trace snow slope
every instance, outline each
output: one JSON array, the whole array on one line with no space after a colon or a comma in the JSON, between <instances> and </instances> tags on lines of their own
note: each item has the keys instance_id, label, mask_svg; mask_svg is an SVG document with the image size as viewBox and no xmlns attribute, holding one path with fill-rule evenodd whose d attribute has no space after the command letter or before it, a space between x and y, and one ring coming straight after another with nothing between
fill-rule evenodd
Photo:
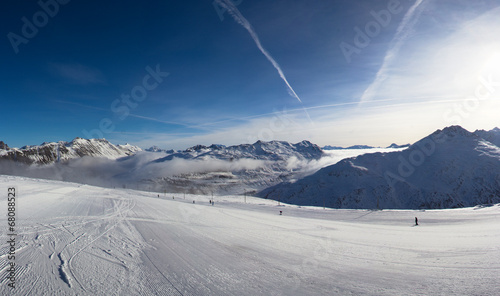
<instances>
[{"instance_id":1,"label":"snow slope","mask_svg":"<svg viewBox=\"0 0 500 296\"><path fill-rule=\"evenodd\" d=\"M389 210L379 211L322 209L280 205L273 201L247 197L247 204L242 196L215 196L215 206L208 205L209 196L176 195L174 200L171 194L157 198L155 194L130 190L113 190L69 183L0 176L0 191L7 193L7 187L16 186L18 194L17 288L12 295L498 295L498 275L500 271L500 206L446 210L418 211ZM0 295L12 293L6 285L7 246L5 233L2 229L0 256ZM0 217L6 217L7 204L3 198L0 209ZM412 227L415 215L419 218L420 226Z\"/></svg>"},{"instance_id":2,"label":"snow slope","mask_svg":"<svg viewBox=\"0 0 500 296\"><path fill-rule=\"evenodd\" d=\"M458 126L453 126L435 132L400 152L367 154L343 160L334 165L326 167L311 175L294 182L279 184L260 192L258 196L300 205L312 205L339 208L363 208L367 209L386 208L412 209L427 208L444 208L463 207L500 202L500 148L478 136Z\"/></svg>"},{"instance_id":3,"label":"snow slope","mask_svg":"<svg viewBox=\"0 0 500 296\"><path fill-rule=\"evenodd\" d=\"M500 129L496 127L496 128L493 129L489 131L481 130L476 130L474 133L474 134L499 147L500 147Z\"/></svg>"}]
</instances>

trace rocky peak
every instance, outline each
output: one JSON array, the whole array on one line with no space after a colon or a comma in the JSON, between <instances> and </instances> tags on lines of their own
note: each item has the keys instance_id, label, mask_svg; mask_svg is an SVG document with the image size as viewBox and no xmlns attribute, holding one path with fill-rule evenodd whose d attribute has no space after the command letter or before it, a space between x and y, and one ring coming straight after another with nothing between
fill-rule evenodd
<instances>
[{"instance_id":1,"label":"rocky peak","mask_svg":"<svg viewBox=\"0 0 500 296\"><path fill-rule=\"evenodd\" d=\"M10 150L9 146L5 143L2 141L0 141L0 150Z\"/></svg>"}]
</instances>

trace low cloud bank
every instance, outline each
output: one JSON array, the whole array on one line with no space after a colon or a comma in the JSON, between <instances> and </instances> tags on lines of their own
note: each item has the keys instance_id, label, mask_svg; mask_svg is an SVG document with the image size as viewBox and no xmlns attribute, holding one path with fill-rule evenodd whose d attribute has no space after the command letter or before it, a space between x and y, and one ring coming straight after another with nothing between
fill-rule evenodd
<instances>
[{"instance_id":1,"label":"low cloud bank","mask_svg":"<svg viewBox=\"0 0 500 296\"><path fill-rule=\"evenodd\" d=\"M104 187L123 187L141 189L152 189L150 181L176 176L183 176L189 178L188 174L197 174L209 172L243 172L241 182L245 179L243 176L245 171L253 171L251 175L255 178L255 172L261 169L264 176L271 178L278 177L285 170L292 173L291 177L296 180L314 173L324 167L332 165L345 158L352 157L366 153L395 151L399 149L356 149L351 150L345 150L325 151L325 156L317 160L300 160L296 157L289 158L285 165L274 162L247 158L231 160L225 160L213 158L193 159L174 158L168 161L160 162L154 162L168 154L162 153L141 152L135 155L115 160L105 158L85 157L74 159L64 163L57 163L46 165L31 165L5 160L0 161L0 174L80 183Z\"/></svg>"},{"instance_id":2,"label":"low cloud bank","mask_svg":"<svg viewBox=\"0 0 500 296\"><path fill-rule=\"evenodd\" d=\"M312 174L325 167L335 164L343 159L348 158L355 157L364 154L368 153L387 152L391 152L400 151L406 148L373 148L371 149L356 149L334 150L324 151L326 155L317 160L300 160L295 157L291 157L287 162L287 168L288 170L296 172L294 179L299 179Z\"/></svg>"},{"instance_id":3,"label":"low cloud bank","mask_svg":"<svg viewBox=\"0 0 500 296\"><path fill-rule=\"evenodd\" d=\"M145 180L187 174L191 174L207 172L257 170L269 164L265 161L252 159L240 159L232 161L209 158L210 159L187 159L175 158L170 161L157 163L153 161L166 155L164 154L143 152L136 155L116 160L111 160L106 158L84 157L71 160L65 163L57 163L46 165L31 165L5 160L0 161L0 174L64 181L107 187L141 187L137 185Z\"/></svg>"}]
</instances>

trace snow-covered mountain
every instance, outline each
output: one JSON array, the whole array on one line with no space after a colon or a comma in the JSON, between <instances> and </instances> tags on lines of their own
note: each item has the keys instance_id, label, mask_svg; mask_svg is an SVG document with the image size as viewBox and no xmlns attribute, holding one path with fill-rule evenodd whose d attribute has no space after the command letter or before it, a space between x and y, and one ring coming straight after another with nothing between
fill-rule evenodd
<instances>
[{"instance_id":1,"label":"snow-covered mountain","mask_svg":"<svg viewBox=\"0 0 500 296\"><path fill-rule=\"evenodd\" d=\"M137 147L129 145L114 145L105 140L87 140L77 138L71 142L45 143L38 146L28 146L18 149L3 145L4 149L0 150L0 174L4 174L69 181L107 187L125 187L160 192L178 192L212 194L251 193L285 181L304 176L304 168L308 168L308 173L312 173L319 169L318 160L325 154L318 146L307 141L295 144L277 141L230 146L216 145L207 146L201 145L194 146L183 151L164 150L156 147L142 151ZM312 170L308 164L316 162Z\"/></svg>"},{"instance_id":2,"label":"snow-covered mountain","mask_svg":"<svg viewBox=\"0 0 500 296\"><path fill-rule=\"evenodd\" d=\"M283 141L272 141L268 142L258 141L253 144L244 144L231 146L227 147L222 145L214 145L208 146L200 145L194 146L180 152L173 153L163 158L157 160L156 162L162 162L171 160L175 158L190 159L198 159L200 160L214 158L225 160L252 159L278 161L286 161L291 157L295 157L300 160L310 159L320 159L323 155L323 151L316 145L308 141L304 141L294 144Z\"/></svg>"},{"instance_id":3,"label":"snow-covered mountain","mask_svg":"<svg viewBox=\"0 0 500 296\"><path fill-rule=\"evenodd\" d=\"M216 145L207 146L201 145L194 146L183 151L171 153L164 157L155 160L136 171L138 175L151 176L148 180L150 187L156 190L163 189L170 192L211 193L240 193L256 191L291 179L297 176L298 171L294 171L300 164L318 160L325 154L318 146L308 141L304 141L294 144L282 141L272 141L268 142L259 141L255 143L230 146Z\"/></svg>"},{"instance_id":4,"label":"snow-covered mountain","mask_svg":"<svg viewBox=\"0 0 500 296\"><path fill-rule=\"evenodd\" d=\"M10 148L2 142L0 144L0 159L10 160L27 164L48 164L56 162L65 162L69 160L86 156L97 157L102 157L110 159L116 159L122 157L129 156L141 151L141 148L127 144L125 145L114 145L104 139L89 139L76 138L70 142L59 141L59 142L44 143L40 145L32 146L25 146L21 148Z\"/></svg>"},{"instance_id":5,"label":"snow-covered mountain","mask_svg":"<svg viewBox=\"0 0 500 296\"><path fill-rule=\"evenodd\" d=\"M453 126L435 132L400 152L365 154L357 157L345 159L334 165L323 168L314 174L301 179L294 183L288 182L274 186L260 192L259 196L293 204L325 206L336 208L398 208L403 209L463 207L500 202L500 148L487 140L458 126ZM497 131L486 132L488 135Z\"/></svg>"},{"instance_id":6,"label":"snow-covered mountain","mask_svg":"<svg viewBox=\"0 0 500 296\"><path fill-rule=\"evenodd\" d=\"M162 153L167 153L172 154L170 153L175 153L175 151L173 150L169 150L163 149L157 146L153 146L144 150L145 151L149 152Z\"/></svg>"},{"instance_id":7,"label":"snow-covered mountain","mask_svg":"<svg viewBox=\"0 0 500 296\"><path fill-rule=\"evenodd\" d=\"M410 146L412 144L397 145L399 144L393 143L387 147L385 148L406 148Z\"/></svg>"},{"instance_id":8,"label":"snow-covered mountain","mask_svg":"<svg viewBox=\"0 0 500 296\"><path fill-rule=\"evenodd\" d=\"M496 127L496 128L493 129L489 131L481 130L477 130L473 133L476 135L500 147L500 129Z\"/></svg>"}]
</instances>

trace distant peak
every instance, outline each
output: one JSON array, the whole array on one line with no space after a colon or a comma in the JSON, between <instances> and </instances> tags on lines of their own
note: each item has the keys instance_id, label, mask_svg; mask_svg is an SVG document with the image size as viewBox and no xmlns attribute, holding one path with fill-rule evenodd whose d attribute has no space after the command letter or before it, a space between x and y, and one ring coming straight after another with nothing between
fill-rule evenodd
<instances>
[{"instance_id":1,"label":"distant peak","mask_svg":"<svg viewBox=\"0 0 500 296\"><path fill-rule=\"evenodd\" d=\"M208 147L204 145L196 145L187 149L185 150L188 152L195 151L204 150L202 149L207 149Z\"/></svg>"},{"instance_id":2,"label":"distant peak","mask_svg":"<svg viewBox=\"0 0 500 296\"><path fill-rule=\"evenodd\" d=\"M108 141L104 138L98 139L94 138L92 139L88 139L77 137L71 141L70 144L81 143L90 143L94 142L107 143L111 143Z\"/></svg>"},{"instance_id":3,"label":"distant peak","mask_svg":"<svg viewBox=\"0 0 500 296\"><path fill-rule=\"evenodd\" d=\"M437 130L434 134L440 134L450 136L454 136L458 135L463 136L470 136L473 134L462 127L458 125L454 125L445 128L441 130Z\"/></svg>"},{"instance_id":4,"label":"distant peak","mask_svg":"<svg viewBox=\"0 0 500 296\"><path fill-rule=\"evenodd\" d=\"M81 142L85 141L89 141L89 140L78 137L77 137L70 142L72 143Z\"/></svg>"},{"instance_id":5,"label":"distant peak","mask_svg":"<svg viewBox=\"0 0 500 296\"><path fill-rule=\"evenodd\" d=\"M399 145L395 143L392 143L391 145L386 148L405 148L410 146L410 144Z\"/></svg>"},{"instance_id":6,"label":"distant peak","mask_svg":"<svg viewBox=\"0 0 500 296\"><path fill-rule=\"evenodd\" d=\"M145 151L152 152L160 152L164 150L159 147L155 145L156 146L151 146L150 148L146 149L145 150Z\"/></svg>"},{"instance_id":7,"label":"distant peak","mask_svg":"<svg viewBox=\"0 0 500 296\"><path fill-rule=\"evenodd\" d=\"M226 147L225 145L219 144L213 144L208 147L211 149L221 149Z\"/></svg>"},{"instance_id":8,"label":"distant peak","mask_svg":"<svg viewBox=\"0 0 500 296\"><path fill-rule=\"evenodd\" d=\"M323 147L320 149L327 150L340 150L344 149L344 148L340 146L335 146L327 145Z\"/></svg>"},{"instance_id":9,"label":"distant peak","mask_svg":"<svg viewBox=\"0 0 500 296\"><path fill-rule=\"evenodd\" d=\"M352 145L354 146L350 146L345 149L370 149L375 148L375 147L367 145Z\"/></svg>"},{"instance_id":10,"label":"distant peak","mask_svg":"<svg viewBox=\"0 0 500 296\"><path fill-rule=\"evenodd\" d=\"M159 147L155 145L151 147L145 150L145 151L150 152L160 152L169 153L173 153L176 151L172 150L166 150Z\"/></svg>"},{"instance_id":11,"label":"distant peak","mask_svg":"<svg viewBox=\"0 0 500 296\"><path fill-rule=\"evenodd\" d=\"M456 126L451 126L441 129L436 130L435 132L428 136L418 141L418 143L428 141L430 140L436 143L455 142L453 143L459 142L463 142L463 143L472 141L476 141L481 138L476 133L472 133L461 127L462 126L454 125ZM412 145L413 147L416 143Z\"/></svg>"},{"instance_id":12,"label":"distant peak","mask_svg":"<svg viewBox=\"0 0 500 296\"><path fill-rule=\"evenodd\" d=\"M305 146L311 146L315 144L313 144L309 141L308 140L304 140L299 143L296 144L301 144Z\"/></svg>"},{"instance_id":13,"label":"distant peak","mask_svg":"<svg viewBox=\"0 0 500 296\"><path fill-rule=\"evenodd\" d=\"M453 125L451 126L446 127L441 131L461 132L468 132L468 131L459 125Z\"/></svg>"},{"instance_id":14,"label":"distant peak","mask_svg":"<svg viewBox=\"0 0 500 296\"><path fill-rule=\"evenodd\" d=\"M8 150L10 149L8 145L2 141L0 141L0 150Z\"/></svg>"}]
</instances>

